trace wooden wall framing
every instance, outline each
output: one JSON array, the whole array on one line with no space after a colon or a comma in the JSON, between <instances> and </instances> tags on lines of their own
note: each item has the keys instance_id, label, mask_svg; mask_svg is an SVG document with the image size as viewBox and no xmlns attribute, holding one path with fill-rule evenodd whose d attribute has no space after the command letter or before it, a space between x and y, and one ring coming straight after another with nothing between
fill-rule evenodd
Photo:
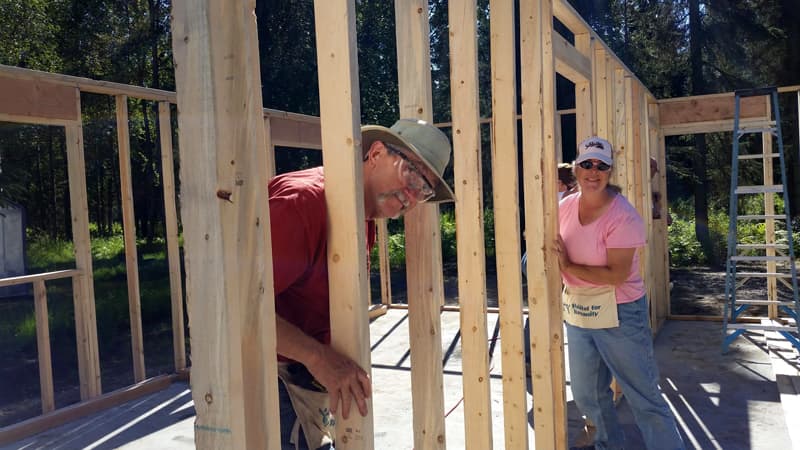
<instances>
[{"instance_id":1,"label":"wooden wall framing","mask_svg":"<svg viewBox=\"0 0 800 450\"><path fill-rule=\"evenodd\" d=\"M334 346L369 368L366 274L361 196L358 88L353 0L316 1L319 66L327 76L319 81L323 119L261 108L252 0L188 2L175 0L173 33L179 91L185 95L5 67L0 72L0 99L15 99L13 109L0 100L0 120L66 127L76 260L74 285L82 399L101 395L83 157L80 91L116 96L122 173L127 172L127 96L158 102L164 170L172 173L171 103L180 103L182 200L187 256L186 293L193 332L193 393L198 417L195 430L198 448L277 448L275 349L268 211L263 187L274 172L273 147L325 148L331 200L343 206L332 218L332 234L361 229L356 239L331 239L347 245L329 247L331 275L341 281L331 297L334 313ZM555 73L560 73L575 83L577 140L596 134L606 138L615 146L615 181L647 221L648 245L640 257L651 303L651 321L656 331L669 315L666 209L659 219L652 219L652 191L660 192L662 208L666 205L665 135L724 130L731 121L732 94L657 101L564 0L522 0L519 19L505 2L491 0L493 113L492 131L499 309L504 345L503 405L506 448L528 447L524 382L518 193L517 130L513 22L519 20L523 59L521 68L523 175L529 260L528 269L536 449L563 449L567 446L563 348L557 260L549 244L557 234ZM465 436L470 449L492 448L486 321L486 304L477 79L475 0L457 0L449 3L454 159L464 374ZM438 205L423 205L406 216L414 447L445 449L440 312L444 300ZM427 0L396 0L400 116L432 120ZM165 173L165 202L174 215L167 216L176 371L186 367L174 183ZM136 380L144 379L139 310L135 254L127 260ZM347 450L374 447L372 417L354 416L342 425L337 446ZM551 18L556 17L575 34L575 45L554 33ZM752 124L765 121L763 110L754 103L743 114ZM43 373L43 410L53 409L45 365ZM38 317L42 317L43 279L34 282ZM385 226L382 222L381 266L388 278ZM651 180L649 157L656 158L662 171ZM127 239L136 233L126 218L126 250L136 249ZM391 303L389 285L384 285L384 302ZM130 179L123 177L123 192L130 192ZM38 335L47 331L37 322Z\"/></svg>"}]
</instances>

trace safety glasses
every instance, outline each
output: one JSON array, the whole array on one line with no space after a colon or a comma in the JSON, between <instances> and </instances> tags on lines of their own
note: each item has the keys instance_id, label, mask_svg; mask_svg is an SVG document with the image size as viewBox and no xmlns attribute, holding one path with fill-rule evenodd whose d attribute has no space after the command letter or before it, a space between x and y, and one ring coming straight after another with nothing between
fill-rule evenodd
<instances>
[{"instance_id":1,"label":"safety glasses","mask_svg":"<svg viewBox=\"0 0 800 450\"><path fill-rule=\"evenodd\" d=\"M384 143L384 145L390 153L397 155L402 161L400 169L401 176L405 184L413 194L416 201L420 203L427 201L434 196L435 192L430 184L413 162L398 148L393 145Z\"/></svg>"},{"instance_id":2,"label":"safety glasses","mask_svg":"<svg viewBox=\"0 0 800 450\"><path fill-rule=\"evenodd\" d=\"M586 160L578 164L579 167L586 170L591 170L592 168L596 168L600 171L607 171L611 169L611 166L603 162L594 163L590 160Z\"/></svg>"}]
</instances>

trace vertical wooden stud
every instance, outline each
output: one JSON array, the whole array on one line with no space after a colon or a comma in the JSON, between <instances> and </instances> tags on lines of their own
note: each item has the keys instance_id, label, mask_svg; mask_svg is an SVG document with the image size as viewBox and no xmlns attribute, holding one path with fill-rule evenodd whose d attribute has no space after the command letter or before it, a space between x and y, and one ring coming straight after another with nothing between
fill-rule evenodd
<instances>
[{"instance_id":1,"label":"vertical wooden stud","mask_svg":"<svg viewBox=\"0 0 800 450\"><path fill-rule=\"evenodd\" d=\"M620 159L615 159L614 161L618 171L622 172L624 169L624 178L625 182L621 186L623 190L622 192L632 204L636 207L640 214L642 214L640 193L641 189L641 174L638 172L640 167L637 163L641 157L639 153L640 147L638 139L639 138L638 119L638 105L635 92L636 86L632 77L630 74L625 74L623 81L625 118L626 124L625 144L624 151Z\"/></svg>"},{"instance_id":2,"label":"vertical wooden stud","mask_svg":"<svg viewBox=\"0 0 800 450\"><path fill-rule=\"evenodd\" d=\"M765 155L773 153L773 135L769 132L762 132L762 152L765 156L762 159L763 185L770 185L774 184L773 170L773 158ZM771 193L763 193L764 215L775 215L775 194ZM771 301L778 301L777 281L776 277L766 277L767 291L767 299ZM765 220L765 244L775 244L775 220L769 218ZM778 318L779 312L777 304L768 304L768 317L774 320ZM774 273L777 271L777 265L775 261L766 261L766 273ZM766 104L766 116L771 118L773 114L770 97L763 97ZM775 247L767 247L765 254L768 258L776 256Z\"/></svg>"},{"instance_id":3,"label":"vertical wooden stud","mask_svg":"<svg viewBox=\"0 0 800 450\"><path fill-rule=\"evenodd\" d=\"M594 121L594 108L592 104L592 84L590 79L585 82L575 83L576 119L576 142L579 143L589 137L594 135L595 126ZM594 48L594 42L589 33L575 34L575 46L578 51L592 61L595 55ZM593 69L594 71L594 64L592 64Z\"/></svg>"},{"instance_id":4,"label":"vertical wooden stud","mask_svg":"<svg viewBox=\"0 0 800 450\"><path fill-rule=\"evenodd\" d=\"M167 243L167 252L169 271L173 341L173 351L175 370L179 371L186 368L185 336L182 279L180 267L179 235L178 231L175 183L174 178L173 151L172 132L170 106L169 102L158 102L162 169L162 178L164 201L166 237Z\"/></svg>"},{"instance_id":5,"label":"vertical wooden stud","mask_svg":"<svg viewBox=\"0 0 800 450\"><path fill-rule=\"evenodd\" d=\"M138 261L136 243L136 234L131 173L131 162L127 99L127 95L116 95L116 113L120 176L124 238L129 311L134 379L138 383L146 378L143 344L140 291L138 271Z\"/></svg>"},{"instance_id":6,"label":"vertical wooden stud","mask_svg":"<svg viewBox=\"0 0 800 450\"><path fill-rule=\"evenodd\" d=\"M606 139L615 146L613 128L611 124L613 117L613 73L609 69L610 64L606 51L600 46L595 46L592 61L592 92L596 130L598 136Z\"/></svg>"},{"instance_id":7,"label":"vertical wooden stud","mask_svg":"<svg viewBox=\"0 0 800 450\"><path fill-rule=\"evenodd\" d=\"M491 0L490 5L491 15L490 19L492 87L492 168L498 297L500 329L502 334L503 406L505 448L528 448L527 400L523 342L522 283L520 266L521 254L518 179L519 168L517 135L515 11L513 3L500 0Z\"/></svg>"},{"instance_id":8,"label":"vertical wooden stud","mask_svg":"<svg viewBox=\"0 0 800 450\"><path fill-rule=\"evenodd\" d=\"M614 153L614 168L612 172L612 182L621 188L625 194L627 190L627 150L628 140L627 131L630 126L628 122L626 101L625 74L623 69L615 65L613 72L613 90L614 120L613 125L614 139L613 143Z\"/></svg>"},{"instance_id":9,"label":"vertical wooden stud","mask_svg":"<svg viewBox=\"0 0 800 450\"><path fill-rule=\"evenodd\" d=\"M647 116L648 141L650 156L656 159L659 171L648 184L652 191L660 194L660 199L657 205L653 204L651 208L656 212L656 205L661 218L652 222L653 233L651 245L652 251L653 289L650 300L651 308L655 310L655 320L653 324L653 329L656 333L661 327L667 315L668 289L668 264L665 254L668 250L667 239L667 222L668 212L665 200L666 189L661 186L663 176L665 181L666 164L658 124L659 117L657 102L647 103L648 118Z\"/></svg>"},{"instance_id":10,"label":"vertical wooden stud","mask_svg":"<svg viewBox=\"0 0 800 450\"><path fill-rule=\"evenodd\" d=\"M381 296L381 304L388 305L392 305L391 278L391 269L389 255L389 242L388 221L385 219L376 220L379 261Z\"/></svg>"},{"instance_id":11,"label":"vertical wooden stud","mask_svg":"<svg viewBox=\"0 0 800 450\"><path fill-rule=\"evenodd\" d=\"M522 61L522 121L526 243L528 255L528 297L532 358L532 382L534 401L533 415L535 447L542 450L565 449L567 445L564 346L560 289L561 283L557 256L552 248L558 235L557 174L555 153L553 111L555 100L555 72L552 42L552 0L525 0L520 3L520 33Z\"/></svg>"},{"instance_id":12,"label":"vertical wooden stud","mask_svg":"<svg viewBox=\"0 0 800 450\"><path fill-rule=\"evenodd\" d=\"M50 341L49 328L49 322L46 290L44 280L38 280L33 282L34 294L35 320L36 327L38 358L42 412L44 414L55 409L52 365Z\"/></svg>"},{"instance_id":13,"label":"vertical wooden stud","mask_svg":"<svg viewBox=\"0 0 800 450\"><path fill-rule=\"evenodd\" d=\"M81 399L85 400L98 396L102 393L98 348L91 248L89 229L88 209L82 127L81 119L65 127L70 198L70 207L72 219L73 242L77 268L82 274L73 278L73 297L75 308L76 333ZM81 114L80 99L80 90L75 88L75 102L79 118Z\"/></svg>"},{"instance_id":14,"label":"vertical wooden stud","mask_svg":"<svg viewBox=\"0 0 800 450\"><path fill-rule=\"evenodd\" d=\"M275 148L272 137L272 129L271 118L268 116L264 116L264 129L266 144L266 164L267 162L266 170L266 174L269 180L276 175Z\"/></svg>"},{"instance_id":15,"label":"vertical wooden stud","mask_svg":"<svg viewBox=\"0 0 800 450\"><path fill-rule=\"evenodd\" d=\"M485 256L482 195L481 144L479 124L477 60L477 6L475 0L451 0L448 5L450 59L451 63L451 94L453 147L459 150L454 153L454 192L458 200L456 204L458 283L460 314L464 400L465 441L468 449L490 450L492 446L492 434L487 342L486 289ZM548 112L552 115L556 111L553 104Z\"/></svg>"},{"instance_id":16,"label":"vertical wooden stud","mask_svg":"<svg viewBox=\"0 0 800 450\"><path fill-rule=\"evenodd\" d=\"M181 166L181 214L184 226L187 301L191 334L192 362L192 393L197 414L195 424L195 445L201 449L280 449L275 342L275 322L267 184L265 139L254 0L197 0L173 2L172 23L179 118Z\"/></svg>"},{"instance_id":17,"label":"vertical wooden stud","mask_svg":"<svg viewBox=\"0 0 800 450\"><path fill-rule=\"evenodd\" d=\"M370 342L368 324L368 312L364 304L367 297L366 238L364 231L363 178L356 40L355 35L355 4L353 0L315 0L314 5L319 76L320 110L324 169L326 177L325 197L328 204L338 206L329 210L328 269L330 283L330 312L332 332L332 346L351 358L365 370L370 371ZM364 417L354 413L347 418L337 417L336 447L344 449L372 449L374 445L372 403L367 400L369 413Z\"/></svg>"},{"instance_id":18,"label":"vertical wooden stud","mask_svg":"<svg viewBox=\"0 0 800 450\"><path fill-rule=\"evenodd\" d=\"M421 204L404 216L406 251L406 270L411 358L411 377L414 448L445 449L445 442L443 364L440 306L444 304L444 296L439 211L439 204ZM396 0L395 5L399 103L400 116L404 118L415 118L433 122L428 4L427 0Z\"/></svg>"}]
</instances>

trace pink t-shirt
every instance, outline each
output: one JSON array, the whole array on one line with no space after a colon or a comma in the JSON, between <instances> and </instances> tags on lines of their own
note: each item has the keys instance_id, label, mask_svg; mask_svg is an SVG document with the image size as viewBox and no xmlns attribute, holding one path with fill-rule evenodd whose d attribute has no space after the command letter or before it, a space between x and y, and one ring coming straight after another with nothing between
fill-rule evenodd
<instances>
[{"instance_id":1,"label":"pink t-shirt","mask_svg":"<svg viewBox=\"0 0 800 450\"><path fill-rule=\"evenodd\" d=\"M570 260L577 264L592 266L607 266L607 248L636 248L627 280L616 287L615 291L617 303L627 303L640 299L645 293L644 284L639 272L639 248L646 244L646 238L644 222L634 207L621 195L616 195L611 204L604 214L589 224L581 225L578 214L578 206L581 193L564 198L559 204L559 222L560 234L565 243ZM562 272L562 280L566 286L591 287L600 285L586 281L569 274Z\"/></svg>"}]
</instances>

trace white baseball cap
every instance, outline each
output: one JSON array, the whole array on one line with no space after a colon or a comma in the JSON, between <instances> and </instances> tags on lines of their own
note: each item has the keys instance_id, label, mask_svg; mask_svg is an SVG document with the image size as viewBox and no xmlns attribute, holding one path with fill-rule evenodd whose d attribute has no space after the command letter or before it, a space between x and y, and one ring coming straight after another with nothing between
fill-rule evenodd
<instances>
[{"instance_id":1,"label":"white baseball cap","mask_svg":"<svg viewBox=\"0 0 800 450\"><path fill-rule=\"evenodd\" d=\"M607 140L594 136L581 142L578 147L578 156L574 163L578 164L589 159L595 159L603 162L609 165L613 165L613 153L611 144Z\"/></svg>"}]
</instances>

